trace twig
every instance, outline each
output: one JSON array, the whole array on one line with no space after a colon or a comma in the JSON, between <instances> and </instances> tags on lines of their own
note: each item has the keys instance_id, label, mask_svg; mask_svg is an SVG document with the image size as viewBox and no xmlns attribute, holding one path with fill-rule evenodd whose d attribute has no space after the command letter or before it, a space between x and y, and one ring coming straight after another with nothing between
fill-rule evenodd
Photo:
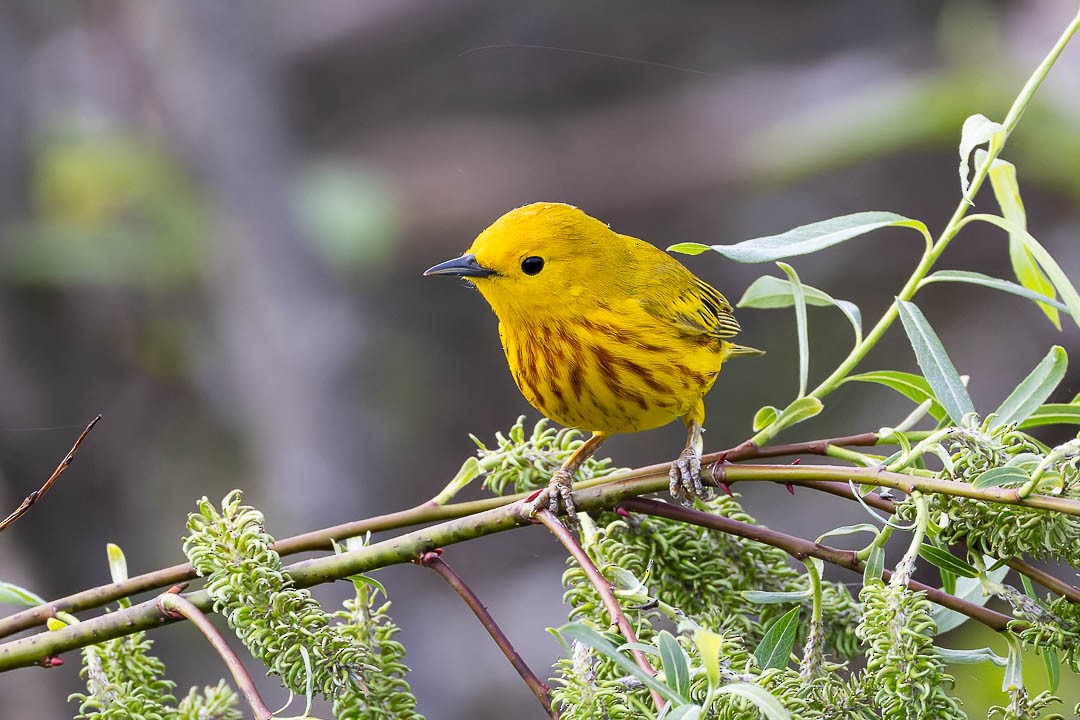
<instances>
[{"instance_id":1,"label":"twig","mask_svg":"<svg viewBox=\"0 0 1080 720\"><path fill-rule=\"evenodd\" d=\"M431 569L441 576L465 602L536 697L550 718L557 720L559 716L552 706L549 686L538 678L521 657L480 599L450 565L441 558L440 550L422 553L416 560L417 564Z\"/></svg>"},{"instance_id":2,"label":"twig","mask_svg":"<svg viewBox=\"0 0 1080 720\"><path fill-rule=\"evenodd\" d=\"M57 479L64 473L74 460L75 456L86 438L91 431L103 417L99 414L89 423L78 437L72 447L50 476L38 490L30 493L12 513L0 522L0 532L25 515L51 488Z\"/></svg>"},{"instance_id":3,"label":"twig","mask_svg":"<svg viewBox=\"0 0 1080 720\"><path fill-rule=\"evenodd\" d=\"M533 519L542 524L552 533L575 559L599 594L612 620L612 624L617 625L627 643L638 643L636 635L614 594L610 581L602 574L570 531L547 509L535 513ZM650 676L655 676L656 672L642 651L632 648L631 653L639 667ZM665 702L657 691L650 689L653 701L658 711L663 709Z\"/></svg>"},{"instance_id":4,"label":"twig","mask_svg":"<svg viewBox=\"0 0 1080 720\"><path fill-rule=\"evenodd\" d=\"M1080 517L1080 502L1065 498L1036 495L1021 500L1011 488L976 488L966 483L892 473L874 468L857 468L822 465L733 465L725 462L735 451L724 451L703 456L703 475L714 484L754 481L789 483L850 497L850 491L835 487L849 481L898 489L908 493L918 490L1060 512ZM490 512L527 497L533 493L520 494L441 506L429 504L377 517L344 524L280 541L273 546L281 555L330 548L331 539L354 536L369 531L387 530L443 519L461 519L469 534L414 547L408 540L401 545L410 549L406 557L398 556L385 564L408 562L419 552L478 536L508 529L514 525L479 527L478 520ZM77 611L100 606L117 599L194 578L190 565L178 565L117 583L97 587L0 619L0 638L42 624L57 611ZM666 487L670 463L662 463L575 484L575 504L587 510L610 508L626 497L660 491ZM457 526L450 522L437 527ZM743 458L752 457L741 450ZM809 447L815 443L800 443Z\"/></svg>"},{"instance_id":5,"label":"twig","mask_svg":"<svg viewBox=\"0 0 1080 720\"><path fill-rule=\"evenodd\" d=\"M349 552L302 561L285 567L299 587L306 587L366 572L389 565L410 562L418 555L436 548L511 529L525 524L518 507L505 505L410 532ZM0 671L32 664L40 658L171 622L152 601L78 623L58 631L38 634L0 644ZM899 486L908 481L921 482L925 479L868 469L819 466L725 465L728 480L776 482L812 486L822 479ZM579 483L574 502L580 510L587 512L609 509L634 496L660 491L667 488L669 465L665 463L622 474L617 478L594 484ZM974 491L969 484L937 480L931 491L968 495L999 502L995 488ZM1026 506L1060 509L1080 504L1060 498L1033 496L1020 503ZM186 596L204 612L210 611L212 603L204 590ZM450 512L454 506L442 506L438 512Z\"/></svg>"},{"instance_id":6,"label":"twig","mask_svg":"<svg viewBox=\"0 0 1080 720\"><path fill-rule=\"evenodd\" d=\"M622 502L619 506L627 510L662 517L705 527L741 537L782 549L794 558L801 561L809 557L815 557L835 565L861 573L865 565L857 559L854 551L836 549L777 531L728 518L671 504L643 498L633 498ZM997 631L1004 631L1014 619L1005 615L912 580L908 582L909 589L926 592L927 598L938 604L961 613ZM891 573L885 570L885 578L891 577Z\"/></svg>"},{"instance_id":7,"label":"twig","mask_svg":"<svg viewBox=\"0 0 1080 720\"><path fill-rule=\"evenodd\" d=\"M229 669L238 687L248 702L257 720L267 720L272 717L273 713L262 699L252 679L244 667L240 659L228 644L223 636L198 607L177 593L167 592L159 597L156 602L158 607L163 614L175 618L184 617L193 623L203 634L215 649Z\"/></svg>"}]
</instances>

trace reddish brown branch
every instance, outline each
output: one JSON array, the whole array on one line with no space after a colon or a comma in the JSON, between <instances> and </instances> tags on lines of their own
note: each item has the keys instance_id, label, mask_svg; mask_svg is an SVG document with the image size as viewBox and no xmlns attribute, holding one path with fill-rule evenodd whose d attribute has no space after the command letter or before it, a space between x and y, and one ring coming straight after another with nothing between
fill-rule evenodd
<instances>
[{"instance_id":1,"label":"reddish brown branch","mask_svg":"<svg viewBox=\"0 0 1080 720\"><path fill-rule=\"evenodd\" d=\"M170 591L162 595L157 602L158 607L163 614L175 618L184 617L193 623L203 634L215 649L229 669L238 687L250 706L257 720L269 720L273 714L261 697L251 677L244 667L240 659L222 635L201 610L181 595Z\"/></svg>"},{"instance_id":2,"label":"reddish brown branch","mask_svg":"<svg viewBox=\"0 0 1080 720\"><path fill-rule=\"evenodd\" d=\"M521 657L481 600L449 564L441 558L441 549L421 554L416 560L417 564L430 568L442 577L465 602L541 704L550 718L557 720L559 716L552 706L549 686L538 678Z\"/></svg>"},{"instance_id":3,"label":"reddish brown branch","mask_svg":"<svg viewBox=\"0 0 1080 720\"><path fill-rule=\"evenodd\" d=\"M549 510L539 510L532 518L547 527L574 558L585 573L600 596L612 620L612 624L616 625L628 643L638 643L637 638L614 593L610 581L602 574L570 531ZM635 648L631 652L638 666L652 677L657 673L644 654ZM653 701L658 711L664 707L664 700L656 691L650 689Z\"/></svg>"},{"instance_id":4,"label":"reddish brown branch","mask_svg":"<svg viewBox=\"0 0 1080 720\"><path fill-rule=\"evenodd\" d=\"M48 492L59 477L66 471L73 461L79 449L88 435L103 417L99 414L89 423L78 437L69 451L50 476L39 489L29 494L13 512L0 522L0 532L25 515Z\"/></svg>"},{"instance_id":5,"label":"reddish brown branch","mask_svg":"<svg viewBox=\"0 0 1080 720\"><path fill-rule=\"evenodd\" d=\"M620 506L624 509L698 525L766 544L783 550L797 560L813 557L856 572L862 572L864 564L857 559L854 551L836 549L774 530L742 522L729 518L682 507L674 504L641 498L631 498L621 502ZM1009 616L963 600L952 595L912 580L908 582L908 587L913 590L925 592L928 599L940 605L961 613L997 631L1004 631L1012 620ZM892 574L886 570L884 574L887 580Z\"/></svg>"}]
</instances>

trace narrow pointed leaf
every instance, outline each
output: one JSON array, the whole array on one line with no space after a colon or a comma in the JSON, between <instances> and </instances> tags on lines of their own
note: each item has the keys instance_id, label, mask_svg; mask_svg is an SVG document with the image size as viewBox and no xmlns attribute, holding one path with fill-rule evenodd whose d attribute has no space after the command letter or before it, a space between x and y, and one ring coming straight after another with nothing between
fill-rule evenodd
<instances>
[{"instance_id":1,"label":"narrow pointed leaf","mask_svg":"<svg viewBox=\"0 0 1080 720\"><path fill-rule=\"evenodd\" d=\"M761 276L750 285L736 305L740 308L772 309L789 307L794 304L794 290L790 281L770 276ZM857 305L849 301L835 299L827 293L814 287L803 284L802 289L806 304L822 307L833 306L841 310L852 326L857 344L862 339L861 312Z\"/></svg>"},{"instance_id":2,"label":"narrow pointed leaf","mask_svg":"<svg viewBox=\"0 0 1080 720\"><path fill-rule=\"evenodd\" d=\"M612 661L623 671L631 675L640 681L648 688L657 692L667 700L678 703L686 703L687 699L679 696L674 690L667 685L658 681L629 658L618 650L616 646L594 629L580 623L571 623L560 628L557 632L563 638L580 642L592 648Z\"/></svg>"},{"instance_id":3,"label":"narrow pointed leaf","mask_svg":"<svg viewBox=\"0 0 1080 720\"><path fill-rule=\"evenodd\" d=\"M773 622L766 631L754 653L759 668L763 670L774 668L779 669L787 666L794 646L797 632L801 607L796 607Z\"/></svg>"},{"instance_id":4,"label":"narrow pointed leaf","mask_svg":"<svg viewBox=\"0 0 1080 720\"><path fill-rule=\"evenodd\" d=\"M1053 403L1042 405L1017 426L1021 429L1060 424L1080 425L1080 405L1074 404Z\"/></svg>"},{"instance_id":5,"label":"narrow pointed leaf","mask_svg":"<svg viewBox=\"0 0 1080 720\"><path fill-rule=\"evenodd\" d=\"M918 551L919 555L936 566L959 577L976 578L979 574L978 569L945 550L929 545L923 544Z\"/></svg>"},{"instance_id":6,"label":"narrow pointed leaf","mask_svg":"<svg viewBox=\"0 0 1080 720\"><path fill-rule=\"evenodd\" d=\"M1048 680L1049 691L1055 694L1060 682L1060 665L1058 656L1056 650L1048 647L1041 648L1041 653Z\"/></svg>"},{"instance_id":7,"label":"narrow pointed leaf","mask_svg":"<svg viewBox=\"0 0 1080 720\"><path fill-rule=\"evenodd\" d=\"M1052 297L1048 297L1043 293L1009 281L974 272L955 270L942 270L931 274L920 283L921 287L936 282L959 282L983 286L1012 294L1048 306L1052 310L1056 309L1069 313L1067 306ZM1052 285L1049 292L1053 292Z\"/></svg>"},{"instance_id":8,"label":"narrow pointed leaf","mask_svg":"<svg viewBox=\"0 0 1080 720\"><path fill-rule=\"evenodd\" d=\"M798 275L794 268L786 263L778 262L778 267L789 276L796 316L799 356L799 386L798 397L805 397L808 378L809 351L808 331L805 300L802 285Z\"/></svg>"},{"instance_id":9,"label":"narrow pointed leaf","mask_svg":"<svg viewBox=\"0 0 1080 720\"><path fill-rule=\"evenodd\" d=\"M846 383L850 381L875 383L888 387L910 399L918 405L930 399L931 403L929 414L936 420L940 421L947 417L944 409L934 396L933 390L923 377L910 373L899 371L872 371L847 377L842 382Z\"/></svg>"},{"instance_id":10,"label":"narrow pointed leaf","mask_svg":"<svg viewBox=\"0 0 1080 720\"><path fill-rule=\"evenodd\" d=\"M824 409L821 401L814 397L807 396L798 398L781 411L774 421L777 430L783 429L804 421L817 415Z\"/></svg>"},{"instance_id":11,"label":"narrow pointed leaf","mask_svg":"<svg viewBox=\"0 0 1080 720\"><path fill-rule=\"evenodd\" d=\"M660 651L661 662L667 684L673 688L677 694L683 697L688 697L690 686L690 678L689 659L686 654L673 635L666 631L661 631L658 636L658 643Z\"/></svg>"},{"instance_id":12,"label":"narrow pointed leaf","mask_svg":"<svg viewBox=\"0 0 1080 720\"><path fill-rule=\"evenodd\" d=\"M1013 391L995 412L999 415L994 425L1020 423L1033 413L1050 395L1064 377L1068 364L1067 354L1061 346L1053 346L1045 357Z\"/></svg>"},{"instance_id":13,"label":"narrow pointed leaf","mask_svg":"<svg viewBox=\"0 0 1080 720\"><path fill-rule=\"evenodd\" d=\"M980 489L1025 484L1030 478L1029 473L1018 467L1001 466L984 471L976 477L972 484L974 488Z\"/></svg>"},{"instance_id":14,"label":"narrow pointed leaf","mask_svg":"<svg viewBox=\"0 0 1080 720\"><path fill-rule=\"evenodd\" d=\"M848 525L835 528L823 534L816 539L816 543L821 543L825 538L849 535L867 532L876 535L880 532L877 527L869 523L859 523L861 524Z\"/></svg>"},{"instance_id":15,"label":"narrow pointed leaf","mask_svg":"<svg viewBox=\"0 0 1080 720\"><path fill-rule=\"evenodd\" d=\"M674 708L669 712L663 716L663 720L700 720L702 711L700 706L692 704L686 704Z\"/></svg>"},{"instance_id":16,"label":"narrow pointed leaf","mask_svg":"<svg viewBox=\"0 0 1080 720\"><path fill-rule=\"evenodd\" d=\"M930 236L924 223L889 212L872 211L850 214L798 227L781 234L756 238L731 245L707 245L696 243L682 243L668 247L669 251L687 254L698 254L710 249L732 260L742 263L763 263L816 252L878 229L889 227L908 227L916 229L926 237Z\"/></svg>"},{"instance_id":17,"label":"narrow pointed leaf","mask_svg":"<svg viewBox=\"0 0 1080 720\"><path fill-rule=\"evenodd\" d=\"M884 568L885 553L883 548L877 545L871 547L870 553L864 568L864 584L873 579L880 579L882 575Z\"/></svg>"},{"instance_id":18,"label":"narrow pointed leaf","mask_svg":"<svg viewBox=\"0 0 1080 720\"><path fill-rule=\"evenodd\" d=\"M995 197L1005 219L1023 230L1027 231L1027 221L1026 214L1020 194L1015 165L998 158L992 164L989 170L989 176ZM1014 273L1022 286L1040 295L1051 298L1055 296L1054 286L1039 267L1030 253L1024 246L1022 239L1010 231L1009 244L1010 260ZM1057 329L1061 330L1059 311L1049 303L1040 301L1040 307Z\"/></svg>"},{"instance_id":19,"label":"narrow pointed leaf","mask_svg":"<svg viewBox=\"0 0 1080 720\"><path fill-rule=\"evenodd\" d=\"M808 599L812 596L812 590L809 588L799 591L774 591L776 592L749 590L741 592L747 601L756 604L776 604L798 602Z\"/></svg>"},{"instance_id":20,"label":"narrow pointed leaf","mask_svg":"<svg viewBox=\"0 0 1080 720\"><path fill-rule=\"evenodd\" d=\"M0 604L8 604L28 607L32 607L43 604L46 602L43 598L21 587L4 581L0 581Z\"/></svg>"},{"instance_id":21,"label":"narrow pointed leaf","mask_svg":"<svg viewBox=\"0 0 1080 720\"><path fill-rule=\"evenodd\" d=\"M968 221L977 220L998 226L1012 236L1016 236L1035 260L1052 283L1072 316L1074 322L1080 327L1080 295L1064 272L1046 249L1029 233L1025 230L1000 217L987 214L970 215Z\"/></svg>"},{"instance_id":22,"label":"narrow pointed leaf","mask_svg":"<svg viewBox=\"0 0 1080 720\"><path fill-rule=\"evenodd\" d=\"M934 647L935 651L949 664L975 664L985 662L990 662L999 667L1006 667L1007 659L997 654L988 647L976 649L957 649Z\"/></svg>"},{"instance_id":23,"label":"narrow pointed leaf","mask_svg":"<svg viewBox=\"0 0 1080 720\"><path fill-rule=\"evenodd\" d=\"M913 349L918 363L935 396L954 423L958 423L963 416L974 411L974 406L960 377L940 340L916 305L907 301L897 300L900 318Z\"/></svg>"},{"instance_id":24,"label":"narrow pointed leaf","mask_svg":"<svg viewBox=\"0 0 1080 720\"><path fill-rule=\"evenodd\" d=\"M979 606L984 606L991 597L983 593L983 582L981 578L969 578L961 577L957 581L955 596L961 599ZM935 622L938 636L960 626L969 620L968 616L950 609L935 604L930 616ZM986 577L993 583L1000 583L1011 569L1005 565L1001 567L987 572ZM988 568L995 562L994 558L984 556L984 562Z\"/></svg>"},{"instance_id":25,"label":"narrow pointed leaf","mask_svg":"<svg viewBox=\"0 0 1080 720\"><path fill-rule=\"evenodd\" d=\"M760 686L748 683L740 682L725 685L717 690L717 695L732 694L750 700L758 709L767 720L790 720L791 716L776 697Z\"/></svg>"}]
</instances>

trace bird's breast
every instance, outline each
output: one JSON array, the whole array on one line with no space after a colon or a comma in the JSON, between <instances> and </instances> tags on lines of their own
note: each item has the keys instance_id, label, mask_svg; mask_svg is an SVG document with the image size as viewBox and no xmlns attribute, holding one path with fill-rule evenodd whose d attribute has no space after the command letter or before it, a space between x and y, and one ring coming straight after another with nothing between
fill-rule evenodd
<instances>
[{"instance_id":1,"label":"bird's breast","mask_svg":"<svg viewBox=\"0 0 1080 720\"><path fill-rule=\"evenodd\" d=\"M615 314L566 319L500 322L500 337L514 380L526 399L546 416L566 426L607 433L632 432L661 426L692 411L714 382L722 361L721 341L697 342L670 330Z\"/></svg>"}]
</instances>

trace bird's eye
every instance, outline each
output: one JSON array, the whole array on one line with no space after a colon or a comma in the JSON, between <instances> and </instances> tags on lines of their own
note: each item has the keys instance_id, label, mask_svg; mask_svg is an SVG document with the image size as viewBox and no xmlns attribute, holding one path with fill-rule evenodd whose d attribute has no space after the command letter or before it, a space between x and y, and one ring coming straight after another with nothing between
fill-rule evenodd
<instances>
[{"instance_id":1,"label":"bird's eye","mask_svg":"<svg viewBox=\"0 0 1080 720\"><path fill-rule=\"evenodd\" d=\"M539 273L544 268L544 261L541 257L535 256L531 256L524 259L521 264L521 268L524 273L531 276Z\"/></svg>"}]
</instances>

